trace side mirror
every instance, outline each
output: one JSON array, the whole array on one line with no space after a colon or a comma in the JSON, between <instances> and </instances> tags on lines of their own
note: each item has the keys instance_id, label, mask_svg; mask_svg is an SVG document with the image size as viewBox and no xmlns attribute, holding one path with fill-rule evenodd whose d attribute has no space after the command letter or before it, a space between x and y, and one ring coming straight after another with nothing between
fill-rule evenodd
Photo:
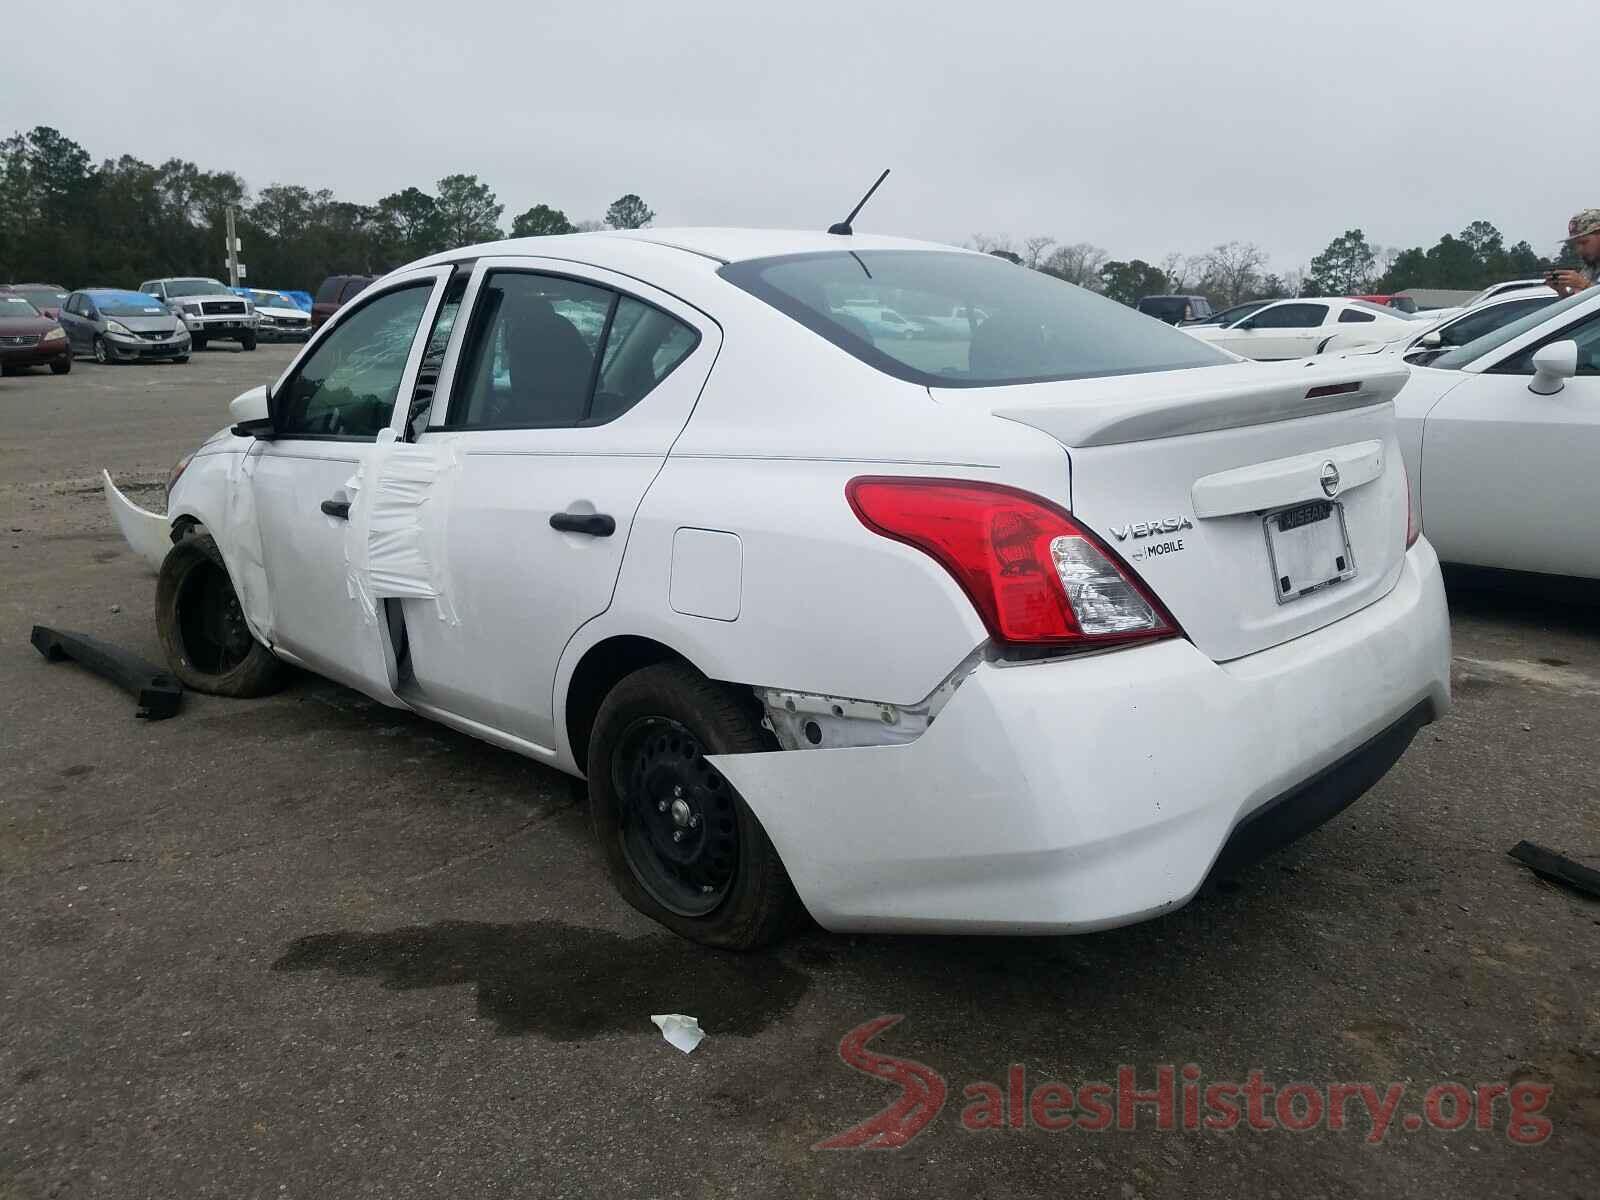
<instances>
[{"instance_id":1,"label":"side mirror","mask_svg":"<svg viewBox=\"0 0 1600 1200\"><path fill-rule=\"evenodd\" d=\"M1418 344L1428 349L1436 349L1442 346L1442 337L1440 331L1434 330L1426 333L1420 338Z\"/></svg>"},{"instance_id":2,"label":"side mirror","mask_svg":"<svg viewBox=\"0 0 1600 1200\"><path fill-rule=\"evenodd\" d=\"M1530 391L1538 395L1555 395L1564 389L1566 379L1576 376L1578 348L1574 340L1564 340L1545 345L1533 355L1532 362L1535 369L1535 376L1528 386Z\"/></svg>"},{"instance_id":3,"label":"side mirror","mask_svg":"<svg viewBox=\"0 0 1600 1200\"><path fill-rule=\"evenodd\" d=\"M271 440L273 433L270 415L270 396L266 386L262 385L244 392L231 401L229 407L234 423L231 431L235 436L252 437L262 440Z\"/></svg>"}]
</instances>

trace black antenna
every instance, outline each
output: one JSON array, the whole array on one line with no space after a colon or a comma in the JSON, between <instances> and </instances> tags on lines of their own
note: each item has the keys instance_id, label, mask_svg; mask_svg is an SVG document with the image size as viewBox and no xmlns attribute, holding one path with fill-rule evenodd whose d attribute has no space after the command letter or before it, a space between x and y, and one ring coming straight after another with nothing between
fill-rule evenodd
<instances>
[{"instance_id":1,"label":"black antenna","mask_svg":"<svg viewBox=\"0 0 1600 1200\"><path fill-rule=\"evenodd\" d=\"M853 234L852 222L891 171L886 168L844 221L831 225L827 232L833 235L849 235Z\"/></svg>"}]
</instances>

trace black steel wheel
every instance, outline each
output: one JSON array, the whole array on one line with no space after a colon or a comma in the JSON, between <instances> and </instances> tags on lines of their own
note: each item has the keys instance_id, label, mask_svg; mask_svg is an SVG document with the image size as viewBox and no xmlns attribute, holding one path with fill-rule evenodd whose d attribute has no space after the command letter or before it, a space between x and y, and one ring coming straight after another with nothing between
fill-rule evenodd
<instances>
[{"instance_id":1,"label":"black steel wheel","mask_svg":"<svg viewBox=\"0 0 1600 1200\"><path fill-rule=\"evenodd\" d=\"M749 806L707 757L772 750L776 745L761 727L753 699L704 677L686 664L675 662L647 666L622 679L603 700L590 734L587 761L591 818L611 879L623 897L637 909L690 940L725 949L748 950L779 939L802 911L779 855Z\"/></svg>"},{"instance_id":2,"label":"black steel wheel","mask_svg":"<svg viewBox=\"0 0 1600 1200\"><path fill-rule=\"evenodd\" d=\"M613 787L623 800L621 837L623 857L641 886L663 907L680 916L696 917L710 912L726 899L738 864L739 840L733 791L707 760L700 741L679 722L660 717L638 718L624 731L613 760Z\"/></svg>"},{"instance_id":3,"label":"black steel wheel","mask_svg":"<svg viewBox=\"0 0 1600 1200\"><path fill-rule=\"evenodd\" d=\"M276 689L282 679L283 665L252 635L220 553L209 535L196 533L175 545L163 562L157 585L156 614L158 633L172 671L189 688L206 693L237 697L259 696Z\"/></svg>"}]
</instances>

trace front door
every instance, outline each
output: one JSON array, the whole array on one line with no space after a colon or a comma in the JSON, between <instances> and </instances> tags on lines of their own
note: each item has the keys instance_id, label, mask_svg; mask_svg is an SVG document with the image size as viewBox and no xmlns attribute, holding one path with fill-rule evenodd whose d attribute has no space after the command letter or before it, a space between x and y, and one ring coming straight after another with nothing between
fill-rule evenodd
<instances>
[{"instance_id":1,"label":"front door","mask_svg":"<svg viewBox=\"0 0 1600 1200\"><path fill-rule=\"evenodd\" d=\"M1600 579L1600 539L1593 532L1593 514L1600 501L1596 464L1600 464L1600 316L1564 330L1522 350L1449 391L1427 415L1423 434L1421 482L1425 533L1446 562ZM1540 395L1528 390L1533 376L1532 355L1550 341L1571 339L1578 343L1578 373L1555 395Z\"/></svg>"},{"instance_id":2,"label":"front door","mask_svg":"<svg viewBox=\"0 0 1600 1200\"><path fill-rule=\"evenodd\" d=\"M551 754L556 744L553 687L559 656L577 629L609 606L635 512L692 410L720 346L720 331L703 313L632 278L569 263L523 257L478 261L446 356L428 428L389 457L401 480L378 484L395 495L393 530L373 529L374 587L402 596L411 674L400 694L417 708L462 717ZM416 501L414 521L400 511L408 496ZM387 555L399 569L378 570Z\"/></svg>"},{"instance_id":3,"label":"front door","mask_svg":"<svg viewBox=\"0 0 1600 1200\"><path fill-rule=\"evenodd\" d=\"M358 565L364 560L366 506L360 500L379 448L393 440L397 397L412 394L425 341L419 334L436 310L448 268L416 271L387 282L383 290L363 299L306 349L271 391L273 439L260 445L251 477L272 612L271 641L311 669L394 705L394 652L380 608L364 585Z\"/></svg>"}]
</instances>

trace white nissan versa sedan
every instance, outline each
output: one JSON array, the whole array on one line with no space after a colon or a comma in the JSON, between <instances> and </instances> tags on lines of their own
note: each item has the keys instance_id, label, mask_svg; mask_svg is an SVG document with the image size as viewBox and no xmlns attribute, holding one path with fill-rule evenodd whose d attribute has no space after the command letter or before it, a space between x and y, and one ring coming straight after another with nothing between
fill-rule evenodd
<instances>
[{"instance_id":1,"label":"white nissan versa sedan","mask_svg":"<svg viewBox=\"0 0 1600 1200\"><path fill-rule=\"evenodd\" d=\"M1410 527L1392 400L1407 374L1394 360L1246 363L1104 298L984 254L882 237L734 230L643 230L509 241L433 256L376 282L317 334L278 380L233 401L235 424L200 447L175 476L163 517L107 494L131 542L160 560L157 621L174 670L190 687L234 696L264 692L289 662L588 780L592 819L610 874L628 902L688 938L736 949L771 941L803 908L828 929L1067 933L1123 924L1182 906L1209 876L1318 825L1372 785L1448 702L1449 632L1436 556ZM875 336L855 311L969 313L912 338Z\"/></svg>"}]
</instances>

